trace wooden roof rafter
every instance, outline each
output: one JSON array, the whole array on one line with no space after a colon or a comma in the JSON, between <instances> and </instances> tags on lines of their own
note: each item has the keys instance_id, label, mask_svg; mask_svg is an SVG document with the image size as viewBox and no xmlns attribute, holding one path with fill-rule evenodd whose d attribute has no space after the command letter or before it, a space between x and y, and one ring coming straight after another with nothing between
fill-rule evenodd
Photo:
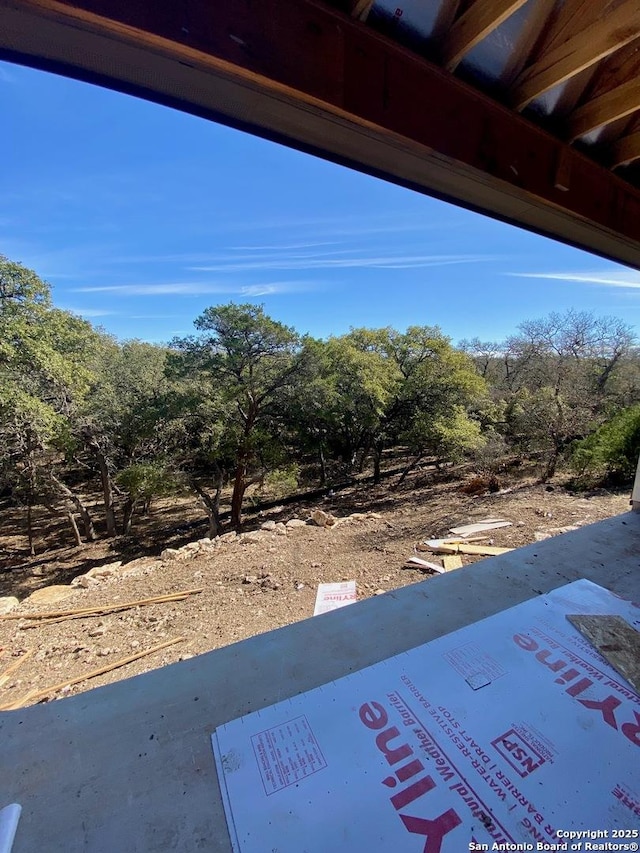
<instances>
[{"instance_id":1,"label":"wooden roof rafter","mask_svg":"<svg viewBox=\"0 0 640 853\"><path fill-rule=\"evenodd\" d=\"M189 0L189 14L172 0L29 0L0 0L0 55L44 67L77 76L97 74L99 82L203 114L313 152L491 213L640 267L640 168L621 168L640 160L640 0L414 0L325 0L218 0ZM517 113L532 104L524 117Z\"/></svg>"},{"instance_id":2,"label":"wooden roof rafter","mask_svg":"<svg viewBox=\"0 0 640 853\"><path fill-rule=\"evenodd\" d=\"M636 131L619 139L609 150L609 164L611 168L616 168L624 165L628 165L636 161L640 160L640 131Z\"/></svg>"},{"instance_id":3,"label":"wooden roof rafter","mask_svg":"<svg viewBox=\"0 0 640 853\"><path fill-rule=\"evenodd\" d=\"M573 32L564 42L549 50L544 50L531 65L525 68L516 81L511 96L511 101L515 109L522 110L536 98L627 45L640 36L640 5L637 0L623 0L623 2L606 15L584 28L579 20L575 22Z\"/></svg>"},{"instance_id":4,"label":"wooden roof rafter","mask_svg":"<svg viewBox=\"0 0 640 853\"><path fill-rule=\"evenodd\" d=\"M566 119L566 138L573 141L592 132L598 128L603 128L598 135L598 145L607 144L610 138L627 134L627 126L620 122L640 108L640 101L638 81L640 77L640 37L613 54L595 68L591 83L573 112Z\"/></svg>"},{"instance_id":5,"label":"wooden roof rafter","mask_svg":"<svg viewBox=\"0 0 640 853\"><path fill-rule=\"evenodd\" d=\"M613 89L591 100L577 108L570 117L568 125L569 132L568 137L572 141L603 125L608 124L630 115L640 109L640 78L636 77Z\"/></svg>"},{"instance_id":6,"label":"wooden roof rafter","mask_svg":"<svg viewBox=\"0 0 640 853\"><path fill-rule=\"evenodd\" d=\"M374 0L356 0L352 3L351 16L361 21L366 21L374 4Z\"/></svg>"},{"instance_id":7,"label":"wooden roof rafter","mask_svg":"<svg viewBox=\"0 0 640 853\"><path fill-rule=\"evenodd\" d=\"M549 20L556 6L556 0L533 0L534 7L518 38L518 42L514 47L501 74L501 84L506 88L511 87L518 76L534 54L541 38L549 25Z\"/></svg>"},{"instance_id":8,"label":"wooden roof rafter","mask_svg":"<svg viewBox=\"0 0 640 853\"><path fill-rule=\"evenodd\" d=\"M453 71L468 52L527 2L527 0L477 0L461 15L454 21L448 34L445 38L441 50L442 64L449 71Z\"/></svg>"}]
</instances>

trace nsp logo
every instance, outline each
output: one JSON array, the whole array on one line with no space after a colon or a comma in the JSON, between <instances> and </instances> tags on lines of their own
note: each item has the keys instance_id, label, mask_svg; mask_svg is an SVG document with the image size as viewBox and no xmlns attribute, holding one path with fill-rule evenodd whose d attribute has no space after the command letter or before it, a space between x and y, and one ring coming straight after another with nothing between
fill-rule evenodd
<instances>
[{"instance_id":1,"label":"nsp logo","mask_svg":"<svg viewBox=\"0 0 640 853\"><path fill-rule=\"evenodd\" d=\"M498 752L519 775L524 778L545 763L545 758L518 733L513 728L494 740L490 743Z\"/></svg>"}]
</instances>

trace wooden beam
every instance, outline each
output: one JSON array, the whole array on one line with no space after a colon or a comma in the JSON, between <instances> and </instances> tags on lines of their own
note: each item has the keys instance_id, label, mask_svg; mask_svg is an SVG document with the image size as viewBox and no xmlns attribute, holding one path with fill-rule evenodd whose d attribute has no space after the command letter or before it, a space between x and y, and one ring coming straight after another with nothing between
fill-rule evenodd
<instances>
[{"instance_id":1,"label":"wooden beam","mask_svg":"<svg viewBox=\"0 0 640 853\"><path fill-rule=\"evenodd\" d=\"M568 129L568 137L572 141L603 125L608 124L631 114L640 108L640 78L634 78L612 90L593 99L577 108L569 118Z\"/></svg>"},{"instance_id":2,"label":"wooden beam","mask_svg":"<svg viewBox=\"0 0 640 853\"><path fill-rule=\"evenodd\" d=\"M548 25L549 17L552 13L556 5L556 0L534 0L535 3L510 53L506 64L501 75L501 83L505 88L509 88L528 62L533 54L540 39Z\"/></svg>"},{"instance_id":3,"label":"wooden beam","mask_svg":"<svg viewBox=\"0 0 640 853\"><path fill-rule=\"evenodd\" d=\"M534 63L524 70L515 83L514 90L511 100L516 109L522 109L534 99L550 89L598 62L636 39L640 33L640 6L637 0L622 0L624 2L603 18L587 27L550 51L543 53Z\"/></svg>"},{"instance_id":4,"label":"wooden beam","mask_svg":"<svg viewBox=\"0 0 640 853\"><path fill-rule=\"evenodd\" d=\"M235 127L396 183L568 242L617 261L640 267L640 190L541 128L430 62L346 15L314 0L190 0L188 10L171 0L0 0L0 57L123 91ZM565 185L564 175L570 175L570 187L565 191L555 184ZM556 181L561 155L567 158Z\"/></svg>"},{"instance_id":5,"label":"wooden beam","mask_svg":"<svg viewBox=\"0 0 640 853\"><path fill-rule=\"evenodd\" d=\"M640 38L637 38L621 49L617 51L598 65L591 84L583 101L592 100L624 84L640 75Z\"/></svg>"},{"instance_id":6,"label":"wooden beam","mask_svg":"<svg viewBox=\"0 0 640 853\"><path fill-rule=\"evenodd\" d=\"M600 20L607 11L607 7L619 0L560 0L552 11L537 53L537 58L559 46L592 24Z\"/></svg>"},{"instance_id":7,"label":"wooden beam","mask_svg":"<svg viewBox=\"0 0 640 853\"><path fill-rule=\"evenodd\" d=\"M640 158L640 130L633 133L620 139L610 149L610 156L609 161L612 168L632 163Z\"/></svg>"},{"instance_id":8,"label":"wooden beam","mask_svg":"<svg viewBox=\"0 0 640 853\"><path fill-rule=\"evenodd\" d=\"M440 7L429 38L436 44L441 44L449 33L458 12L460 6L461 0L444 0Z\"/></svg>"},{"instance_id":9,"label":"wooden beam","mask_svg":"<svg viewBox=\"0 0 640 853\"><path fill-rule=\"evenodd\" d=\"M355 0L351 10L351 16L361 21L365 22L369 15L374 4L374 0Z\"/></svg>"},{"instance_id":10,"label":"wooden beam","mask_svg":"<svg viewBox=\"0 0 640 853\"><path fill-rule=\"evenodd\" d=\"M477 0L454 22L442 47L441 54L443 65L449 71L454 71L464 55L515 12L524 5L527 0Z\"/></svg>"}]
</instances>

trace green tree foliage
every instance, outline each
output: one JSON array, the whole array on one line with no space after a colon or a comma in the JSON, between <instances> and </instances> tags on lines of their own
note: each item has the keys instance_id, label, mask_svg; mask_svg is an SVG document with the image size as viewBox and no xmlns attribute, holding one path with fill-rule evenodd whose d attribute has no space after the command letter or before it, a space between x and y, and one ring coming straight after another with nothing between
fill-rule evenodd
<instances>
[{"instance_id":1,"label":"green tree foliage","mask_svg":"<svg viewBox=\"0 0 640 853\"><path fill-rule=\"evenodd\" d=\"M505 396L505 434L512 443L526 453L539 453L544 466L543 479L554 475L558 463L573 442L587 435L607 419L620 405L619 401L630 394L626 378L629 362L634 356L634 336L629 326L615 318L597 318L585 312L569 311L563 314L553 313L546 318L522 323L518 333L504 342L499 360L502 375L495 380L494 388Z\"/></svg>"},{"instance_id":2,"label":"green tree foliage","mask_svg":"<svg viewBox=\"0 0 640 853\"><path fill-rule=\"evenodd\" d=\"M166 349L139 341L131 341L121 344L103 335L93 348L91 355L92 382L86 395L74 409L70 419L75 443L72 456L96 470L100 479L106 528L109 536L117 535L115 474L133 465L152 463L165 452L166 439L164 428L169 385L165 377ZM126 528L130 526L129 501L128 497L125 501Z\"/></svg>"},{"instance_id":3,"label":"green tree foliage","mask_svg":"<svg viewBox=\"0 0 640 853\"><path fill-rule=\"evenodd\" d=\"M122 530L123 534L131 533L131 525L134 512L140 505L145 513L149 510L152 500L158 497L172 495L178 488L178 481L171 467L163 460L158 459L129 465L119 472L116 477L117 484L125 490L126 498L123 508L123 517Z\"/></svg>"},{"instance_id":4,"label":"green tree foliage","mask_svg":"<svg viewBox=\"0 0 640 853\"><path fill-rule=\"evenodd\" d=\"M612 419L601 426L592 434L575 445L571 457L572 468L582 477L594 481L606 480L623 483L631 481L635 473L640 455L640 404L617 413Z\"/></svg>"},{"instance_id":5,"label":"green tree foliage","mask_svg":"<svg viewBox=\"0 0 640 853\"><path fill-rule=\"evenodd\" d=\"M174 358L172 366L176 374L197 374L208 380L223 404L223 444L228 448L233 448L234 466L231 508L232 524L240 526L245 491L250 481L250 471L256 460L266 461L275 455L279 439L280 415L280 398L295 382L303 363L300 347L300 338L294 330L267 317L262 306L230 304L208 308L194 323L200 335L174 340L172 346L181 354L179 359Z\"/></svg>"},{"instance_id":6,"label":"green tree foliage","mask_svg":"<svg viewBox=\"0 0 640 853\"><path fill-rule=\"evenodd\" d=\"M86 366L88 354L98 335L87 322L52 307L48 287L31 270L0 256L0 472L4 487L11 490L15 498L27 507L28 531L32 552L31 508L41 502L55 512L55 503L60 503L71 524L77 542L78 533L68 505L69 501L77 507L79 499L54 474L54 465L69 443L69 416L77 402L88 392L91 376Z\"/></svg>"},{"instance_id":7,"label":"green tree foliage","mask_svg":"<svg viewBox=\"0 0 640 853\"><path fill-rule=\"evenodd\" d=\"M284 496L308 476L311 461L320 470L320 482L373 463L374 482L381 481L384 451L402 453L407 461L400 483L416 463L425 458L439 465L471 458L477 468L499 469L501 457L510 452L540 458L545 478L570 454L573 468L590 477L628 478L633 472L640 447L640 355L630 328L620 321L572 311L521 324L517 333L502 343L469 340L457 347L436 327L415 325L406 330L358 328L323 341L305 337L268 316L261 306L228 304L209 307L195 321L196 333L163 346L137 341L119 342L74 315L53 307L48 286L31 270L0 256L0 493L25 508L30 545L33 551L32 512L36 505L67 519L76 544L102 534L130 533L137 513L147 511L153 500L191 489L208 513L210 537L221 533L221 499L230 486L232 524L239 527L247 488L255 484L254 500ZM99 493L104 522L97 526L91 506Z\"/></svg>"},{"instance_id":8,"label":"green tree foliage","mask_svg":"<svg viewBox=\"0 0 640 853\"><path fill-rule=\"evenodd\" d=\"M412 326L404 334L392 329L379 330L376 334L378 347L395 369L396 375L393 397L385 412L383 427L374 441L374 480L379 481L381 456L384 447L399 442L407 445L414 456L403 475L403 479L415 464L427 455L434 455L438 462L454 461L464 452L480 444L479 427L472 409L479 406L486 396L486 382L477 373L470 358L452 346L450 340L437 327Z\"/></svg>"}]
</instances>

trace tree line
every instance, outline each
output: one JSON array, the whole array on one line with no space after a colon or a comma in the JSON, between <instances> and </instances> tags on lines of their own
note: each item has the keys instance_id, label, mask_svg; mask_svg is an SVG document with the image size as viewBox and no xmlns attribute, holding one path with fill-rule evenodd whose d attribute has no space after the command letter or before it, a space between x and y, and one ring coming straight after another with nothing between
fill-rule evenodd
<instances>
[{"instance_id":1,"label":"tree line","mask_svg":"<svg viewBox=\"0 0 640 853\"><path fill-rule=\"evenodd\" d=\"M463 341L457 346L435 326L412 326L405 330L360 328L320 341L268 317L261 306L228 304L209 307L194 321L195 333L164 345L118 340L82 319L53 305L49 286L27 267L0 256L0 493L7 503L23 507L33 553L32 514L36 505L66 519L75 542L129 533L136 513L147 510L152 499L185 490L197 495L207 513L211 537L220 534L222 489L231 490L231 525L239 527L248 486L259 484L264 490L295 491L302 472L312 472L320 486L330 484L332 476L371 466L374 482L382 479L384 451L401 450L406 461L402 478L423 459L440 465L473 457L479 469L492 467L511 452L539 459L543 478L552 477L559 463L569 458L577 471L628 475L640 448L640 358L632 329L622 321L574 311L522 323L516 334L501 342Z\"/></svg>"}]
</instances>

